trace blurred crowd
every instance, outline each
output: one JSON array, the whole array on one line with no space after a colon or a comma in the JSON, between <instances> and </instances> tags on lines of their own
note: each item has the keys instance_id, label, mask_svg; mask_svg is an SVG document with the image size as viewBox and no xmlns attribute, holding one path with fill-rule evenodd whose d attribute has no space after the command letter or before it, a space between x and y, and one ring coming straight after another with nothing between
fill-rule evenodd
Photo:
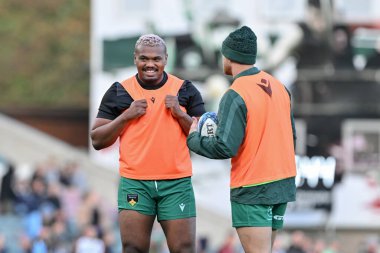
<instances>
[{"instance_id":1,"label":"blurred crowd","mask_svg":"<svg viewBox=\"0 0 380 253\"><path fill-rule=\"evenodd\" d=\"M102 200L96 191L89 188L84 174L81 170L80 165L74 161L68 161L61 164L54 159L49 159L29 171L19 172L11 163L3 162L3 176L1 182L0 205L1 218L0 237L0 253L10 253L14 252L27 253L43 253L47 252L60 253L73 252L80 253L84 252L103 253L115 252L115 238L117 210L107 208L107 203ZM3 227L7 224L12 227Z\"/></svg>"},{"instance_id":2,"label":"blurred crowd","mask_svg":"<svg viewBox=\"0 0 380 253\"><path fill-rule=\"evenodd\" d=\"M80 164L74 161L59 162L51 158L31 169L20 169L5 161L0 161L0 194L0 253L106 253L121 252L117 219L117 208L110 204L99 196L97 189L90 189L86 176L81 169ZM314 236L304 231L284 231L279 232L273 247L273 253L342 253L342 242L325 236ZM203 253L239 253L244 252L235 232L232 228L219 246L212 246L209 238L199 235L196 252ZM153 228L150 253L165 253L169 252L163 232L159 224L155 222ZM380 253L379 235L362 242L361 248L354 251L360 253Z\"/></svg>"},{"instance_id":3,"label":"blurred crowd","mask_svg":"<svg viewBox=\"0 0 380 253\"><path fill-rule=\"evenodd\" d=\"M342 246L342 242L336 239L329 238L327 235L319 236L312 235L300 230L290 231L283 230L285 231L279 231L273 246L272 252L275 253L340 253L345 252ZM210 250L207 248L199 248L197 252L202 253L243 253L244 251L239 241L236 233L231 231L226 237L223 244L215 251ZM380 244L378 236L368 237L363 243L362 241L361 248L349 252L368 253L380 253ZM198 243L199 246L208 245L204 243Z\"/></svg>"}]
</instances>

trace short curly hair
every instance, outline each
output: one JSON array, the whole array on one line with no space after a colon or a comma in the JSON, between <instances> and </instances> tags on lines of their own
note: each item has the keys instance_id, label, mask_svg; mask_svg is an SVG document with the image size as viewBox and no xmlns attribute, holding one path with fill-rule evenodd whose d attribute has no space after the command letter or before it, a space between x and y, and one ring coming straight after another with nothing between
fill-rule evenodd
<instances>
[{"instance_id":1,"label":"short curly hair","mask_svg":"<svg viewBox=\"0 0 380 253\"><path fill-rule=\"evenodd\" d=\"M136 41L135 48L135 52L137 48L137 47L141 45L143 46L156 47L163 46L161 47L164 47L165 54L166 52L166 44L164 40L160 37L158 35L152 34L147 34L139 37L140 38Z\"/></svg>"}]
</instances>

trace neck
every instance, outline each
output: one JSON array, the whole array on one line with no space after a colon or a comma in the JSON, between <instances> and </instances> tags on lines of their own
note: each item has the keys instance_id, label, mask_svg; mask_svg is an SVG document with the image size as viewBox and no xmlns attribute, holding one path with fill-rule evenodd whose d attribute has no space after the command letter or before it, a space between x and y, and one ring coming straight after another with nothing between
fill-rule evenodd
<instances>
[{"instance_id":1,"label":"neck","mask_svg":"<svg viewBox=\"0 0 380 253\"><path fill-rule=\"evenodd\" d=\"M232 63L231 66L231 70L233 78L234 77L240 73L244 71L253 67L255 65L248 65L236 63Z\"/></svg>"},{"instance_id":2,"label":"neck","mask_svg":"<svg viewBox=\"0 0 380 253\"><path fill-rule=\"evenodd\" d=\"M165 82L166 82L168 78L166 73L164 71L162 75L158 80L154 80L150 81L148 80L144 80L140 78L139 74L136 74L137 79L140 85L145 88L150 87L159 87L163 86Z\"/></svg>"}]
</instances>

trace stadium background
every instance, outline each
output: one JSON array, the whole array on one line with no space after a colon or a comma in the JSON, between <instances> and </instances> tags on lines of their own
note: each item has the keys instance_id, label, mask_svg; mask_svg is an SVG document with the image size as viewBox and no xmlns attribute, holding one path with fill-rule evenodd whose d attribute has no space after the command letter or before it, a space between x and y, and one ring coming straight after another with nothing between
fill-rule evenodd
<instances>
[{"instance_id":1,"label":"stadium background","mask_svg":"<svg viewBox=\"0 0 380 253\"><path fill-rule=\"evenodd\" d=\"M224 37L235 28L243 24L251 26L258 36L259 50L258 66L279 78L291 91L297 130L298 201L290 206L286 217L285 228L276 242L276 252L293 252L294 248L307 252L378 252L380 236L380 39L380 2L375 0L283 0L261 1L255 0L223 1L177 0L47 1L42 0L29 2L15 0L0 2L0 31L2 38L0 65L0 132L1 180L0 251L5 247L10 252L23 252L21 248L34 247L35 252L44 252L45 245L53 252L69 252L76 243L85 241L97 245L102 243L107 245L107 252L120 252L120 245L116 219L117 153L116 146L97 152L89 146L88 132L103 93L116 80L121 80L136 72L133 63L133 46L139 34L155 32L167 41L169 56L167 71L194 82L203 93L208 111L216 111L219 98L232 80L222 75L219 47ZM211 161L192 154L194 166L194 186L198 207L197 231L199 252L242 252L235 233L230 227L228 199L228 161ZM152 252L167 252L161 229L156 223L152 239Z\"/></svg>"}]
</instances>

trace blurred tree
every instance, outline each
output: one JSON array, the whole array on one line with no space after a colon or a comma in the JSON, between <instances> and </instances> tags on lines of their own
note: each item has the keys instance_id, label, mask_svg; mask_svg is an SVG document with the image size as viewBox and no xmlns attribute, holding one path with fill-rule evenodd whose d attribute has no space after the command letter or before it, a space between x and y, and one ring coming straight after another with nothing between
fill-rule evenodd
<instances>
[{"instance_id":1,"label":"blurred tree","mask_svg":"<svg viewBox=\"0 0 380 253\"><path fill-rule=\"evenodd\" d=\"M36 0L30 1L18 0L6 1L0 1L0 36L1 40L0 53L0 109L21 108L84 108L88 108L89 80L89 29L90 1L62 0Z\"/></svg>"}]
</instances>

